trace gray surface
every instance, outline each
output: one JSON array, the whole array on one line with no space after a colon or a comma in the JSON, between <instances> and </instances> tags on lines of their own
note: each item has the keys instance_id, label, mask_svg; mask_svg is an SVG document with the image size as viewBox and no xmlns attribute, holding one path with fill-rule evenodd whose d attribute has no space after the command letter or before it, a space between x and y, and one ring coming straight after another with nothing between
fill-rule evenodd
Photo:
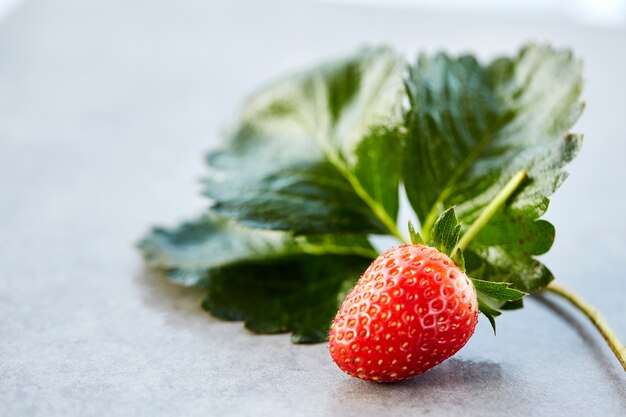
<instances>
[{"instance_id":1,"label":"gray surface","mask_svg":"<svg viewBox=\"0 0 626 417\"><path fill-rule=\"evenodd\" d=\"M425 49L472 50L487 58L497 52L513 52L524 40L539 39L572 46L586 61L588 109L579 127L588 137L581 157L570 167L573 174L554 200L548 216L558 227L557 243L545 260L563 282L578 290L602 310L622 338L626 338L623 296L626 286L625 155L626 151L624 30L587 29L553 18L503 21L407 11L296 4L209 4L199 1L57 1L29 1L0 27L0 327L0 416L306 416L430 415L437 416L622 416L626 414L626 378L609 351L582 317L559 300L529 300L526 310L503 316L495 339L484 319L469 344L454 358L419 378L395 385L373 385L346 377L332 364L324 345L292 346L286 336L250 336L240 324L215 321L197 307L201 293L171 286L145 271L132 243L154 222L173 222L197 213L206 204L197 195L197 178L202 175L201 157L245 93L266 79L322 57L345 51L367 41L387 41L406 51Z\"/></svg>"}]
</instances>

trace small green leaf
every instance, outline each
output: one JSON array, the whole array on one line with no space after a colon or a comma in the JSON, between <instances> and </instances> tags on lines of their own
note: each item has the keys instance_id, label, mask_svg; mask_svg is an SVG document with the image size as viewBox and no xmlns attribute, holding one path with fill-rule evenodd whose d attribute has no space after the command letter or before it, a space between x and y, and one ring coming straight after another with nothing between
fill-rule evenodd
<instances>
[{"instance_id":1,"label":"small green leaf","mask_svg":"<svg viewBox=\"0 0 626 417\"><path fill-rule=\"evenodd\" d=\"M479 311L484 314L489 321L493 329L495 336L496 334L496 325L495 318L502 314L501 312L491 307L485 302L479 299Z\"/></svg>"},{"instance_id":2,"label":"small green leaf","mask_svg":"<svg viewBox=\"0 0 626 417\"><path fill-rule=\"evenodd\" d=\"M493 282L470 278L476 290L479 304L479 309L488 319L494 330L494 334L496 333L495 318L501 315L500 309L509 309L523 306L522 300L526 293L520 291L510 287L511 284L506 282ZM516 305L510 303L518 303Z\"/></svg>"},{"instance_id":3,"label":"small green leaf","mask_svg":"<svg viewBox=\"0 0 626 417\"><path fill-rule=\"evenodd\" d=\"M416 231L411 221L409 219L408 226L411 243L414 245L420 244L422 245L426 244L421 235L417 232Z\"/></svg>"},{"instance_id":4,"label":"small green leaf","mask_svg":"<svg viewBox=\"0 0 626 417\"><path fill-rule=\"evenodd\" d=\"M509 301L513 301L521 299L528 294L510 287L512 283L502 282L493 282L470 278L476 289L477 290L498 300Z\"/></svg>"},{"instance_id":5,"label":"small green leaf","mask_svg":"<svg viewBox=\"0 0 626 417\"><path fill-rule=\"evenodd\" d=\"M460 235L461 226L458 223L455 213L454 207L451 207L443 212L435 222L431 234L433 241L435 247L441 252L451 255L453 250L458 242Z\"/></svg>"}]
</instances>

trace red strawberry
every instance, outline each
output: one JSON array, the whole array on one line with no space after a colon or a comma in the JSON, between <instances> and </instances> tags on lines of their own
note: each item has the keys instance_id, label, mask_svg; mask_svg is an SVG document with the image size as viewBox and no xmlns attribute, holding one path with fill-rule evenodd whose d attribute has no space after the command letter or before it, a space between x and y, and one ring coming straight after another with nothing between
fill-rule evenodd
<instances>
[{"instance_id":1,"label":"red strawberry","mask_svg":"<svg viewBox=\"0 0 626 417\"><path fill-rule=\"evenodd\" d=\"M453 355L462 348L473 334L478 318L477 298L475 290L469 279L448 256L431 247L420 245L403 245L387 251L374 260L344 301L331 326L329 337L329 347L332 358L343 371L357 378L374 381L397 381L422 373Z\"/></svg>"}]
</instances>

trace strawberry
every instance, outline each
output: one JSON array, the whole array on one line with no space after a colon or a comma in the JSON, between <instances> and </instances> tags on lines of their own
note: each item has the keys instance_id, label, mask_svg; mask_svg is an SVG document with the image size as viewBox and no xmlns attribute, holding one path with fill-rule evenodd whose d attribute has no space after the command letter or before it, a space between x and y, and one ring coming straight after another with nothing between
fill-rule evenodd
<instances>
[{"instance_id":1,"label":"strawberry","mask_svg":"<svg viewBox=\"0 0 626 417\"><path fill-rule=\"evenodd\" d=\"M329 335L329 347L332 358L342 370L352 376L369 381L386 382L402 380L426 371L450 357L463 347L472 335L478 320L478 305L476 291L465 273L445 254L432 247L416 244L396 247L380 255L363 274L342 305L332 323Z\"/></svg>"}]
</instances>

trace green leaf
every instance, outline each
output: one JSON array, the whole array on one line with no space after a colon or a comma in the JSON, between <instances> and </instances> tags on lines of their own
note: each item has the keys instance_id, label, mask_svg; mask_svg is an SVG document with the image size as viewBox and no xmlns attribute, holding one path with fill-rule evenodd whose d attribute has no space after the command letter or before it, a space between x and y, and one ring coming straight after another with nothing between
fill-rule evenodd
<instances>
[{"instance_id":1,"label":"green leaf","mask_svg":"<svg viewBox=\"0 0 626 417\"><path fill-rule=\"evenodd\" d=\"M457 220L455 213L454 207L451 207L443 212L435 222L432 231L432 237L434 245L439 251L449 255L451 255L459 240L461 227Z\"/></svg>"},{"instance_id":2,"label":"green leaf","mask_svg":"<svg viewBox=\"0 0 626 417\"><path fill-rule=\"evenodd\" d=\"M479 304L479 309L488 319L494 331L494 336L496 333L496 327L495 318L502 314L499 310L508 309L523 308L522 299L528 294L510 287L512 283L504 282L498 282L486 281L473 278L470 278L476 290Z\"/></svg>"},{"instance_id":3,"label":"green leaf","mask_svg":"<svg viewBox=\"0 0 626 417\"><path fill-rule=\"evenodd\" d=\"M324 341L333 315L358 277L376 255L365 235L388 234L403 239L397 228L399 186L403 184L422 227L422 236L408 223L412 243L431 242L474 278L480 309L494 327L501 310L521 308L524 294L544 288L553 278L551 272L533 257L549 251L555 236L554 227L540 217L548 210L549 198L567 177L563 167L577 155L583 137L567 132L583 111L581 65L568 51L558 51L546 46L529 45L513 58L502 57L484 66L471 56L423 55L408 70L403 60L385 48L365 49L350 57L321 65L269 85L247 100L223 147L206 156L209 169L204 193L212 200L210 214L173 230L156 229L139 244L148 264L164 271L167 278L180 284L201 286L208 291L202 306L220 318L245 321L246 328L259 333L291 332L294 343ZM408 109L402 106L408 96Z\"/></svg>"},{"instance_id":4,"label":"green leaf","mask_svg":"<svg viewBox=\"0 0 626 417\"><path fill-rule=\"evenodd\" d=\"M471 278L473 284L476 290L481 292L497 300L509 301L513 301L521 299L528 294L510 287L511 283L501 282L497 282L487 281Z\"/></svg>"},{"instance_id":5,"label":"green leaf","mask_svg":"<svg viewBox=\"0 0 626 417\"><path fill-rule=\"evenodd\" d=\"M510 283L516 288L527 293L531 293L548 285L553 279L553 274L545 265L525 253L518 251L510 251L505 247L496 246L492 247L475 244L464 252L466 267L469 275L486 280Z\"/></svg>"},{"instance_id":6,"label":"green leaf","mask_svg":"<svg viewBox=\"0 0 626 417\"><path fill-rule=\"evenodd\" d=\"M331 321L349 291L371 260L362 257L327 255L326 256L304 257L265 264L246 264L229 267L213 272L208 287L208 294L202 305L215 316L227 320L245 321L245 327L256 333L278 333L291 331L293 343L312 343L326 340Z\"/></svg>"},{"instance_id":7,"label":"green leaf","mask_svg":"<svg viewBox=\"0 0 626 417\"><path fill-rule=\"evenodd\" d=\"M495 318L501 315L501 312L494 308L493 308L486 302L482 299L479 298L479 305L478 307L480 312L483 313L490 323L493 329L495 336L496 332L496 325Z\"/></svg>"},{"instance_id":8,"label":"green leaf","mask_svg":"<svg viewBox=\"0 0 626 417\"><path fill-rule=\"evenodd\" d=\"M387 49L366 49L351 57L322 65L305 72L291 76L265 88L246 101L240 118L223 148L210 154L207 159L210 171L206 181L205 194L213 200L213 211L251 227L286 230L307 234L332 232L363 233L395 233L398 208L398 188L401 171L403 136L400 132L403 121L402 106L404 61Z\"/></svg>"},{"instance_id":9,"label":"green leaf","mask_svg":"<svg viewBox=\"0 0 626 417\"><path fill-rule=\"evenodd\" d=\"M250 229L212 214L184 224L173 230L156 228L138 244L148 265L163 271L168 279L179 284L207 288L207 297L202 305L218 317L231 320L244 320L248 328L256 332L269 333L292 331L294 341L300 343L324 340L331 320L348 291L377 254L365 237L352 235L335 235L295 236L286 232Z\"/></svg>"},{"instance_id":10,"label":"green leaf","mask_svg":"<svg viewBox=\"0 0 626 417\"><path fill-rule=\"evenodd\" d=\"M413 245L422 244L422 245L426 244L426 243L421 236L415 229L411 221L409 221L408 224L409 233L411 242Z\"/></svg>"},{"instance_id":11,"label":"green leaf","mask_svg":"<svg viewBox=\"0 0 626 417\"><path fill-rule=\"evenodd\" d=\"M406 83L410 105L407 121L408 134L404 165L404 180L408 197L422 225L424 239L444 207L454 206L463 232L476 220L482 211L516 173L526 169L529 178L476 236L464 253L468 274L484 280L506 282L525 292L532 292L545 287L553 278L549 270L532 257L549 250L554 238L554 228L547 222L539 219L547 209L549 196L554 193L567 176L563 167L574 158L581 145L581 136L567 133L584 108L579 98L582 88L581 65L569 51L559 51L546 46L528 45L514 58L499 58L485 66L469 55L453 58L441 53L431 57L422 55L410 69Z\"/></svg>"}]
</instances>

